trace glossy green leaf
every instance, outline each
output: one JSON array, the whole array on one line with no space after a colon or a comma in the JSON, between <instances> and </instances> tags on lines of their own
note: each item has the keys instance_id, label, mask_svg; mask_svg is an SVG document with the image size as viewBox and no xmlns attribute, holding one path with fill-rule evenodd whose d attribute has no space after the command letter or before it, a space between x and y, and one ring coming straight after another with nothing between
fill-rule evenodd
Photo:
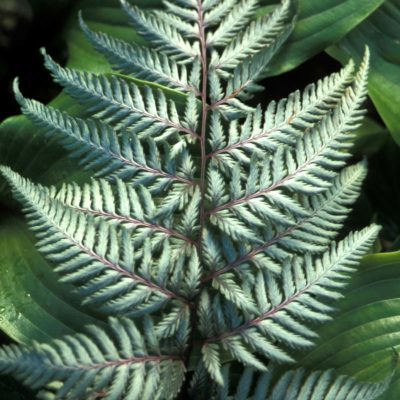
<instances>
[{"instance_id":1,"label":"glossy green leaf","mask_svg":"<svg viewBox=\"0 0 400 400\"><path fill-rule=\"evenodd\" d=\"M288 41L283 47L280 53L273 61L267 72L269 76L280 74L290 70L296 67L305 61L341 39L359 24L380 6L385 0L363 0L360 5L360 0L298 0L299 9L298 16L294 31ZM267 5L277 3L275 0L264 0L260 3Z\"/></svg>"},{"instance_id":2,"label":"glossy green leaf","mask_svg":"<svg viewBox=\"0 0 400 400\"><path fill-rule=\"evenodd\" d=\"M80 180L85 179L87 174L76 169L76 163L66 157L65 150L53 140L46 138L42 131L22 116L17 116L6 119L0 126L0 164L9 165L22 174L44 184L57 184L65 181ZM67 96L62 95L52 102L52 105L77 115L79 108ZM11 198L7 189L4 181L0 179L0 205L15 207L15 203Z\"/></svg>"},{"instance_id":3,"label":"glossy green leaf","mask_svg":"<svg viewBox=\"0 0 400 400\"><path fill-rule=\"evenodd\" d=\"M398 144L400 145L400 120L399 116L400 102L400 44L399 40L400 22L400 3L396 0L387 0L380 8L335 46L328 49L328 53L342 62L345 63L350 56L359 60L363 53L366 43L369 47L371 52L371 66L369 82L369 93L379 113Z\"/></svg>"},{"instance_id":4,"label":"glossy green leaf","mask_svg":"<svg viewBox=\"0 0 400 400\"><path fill-rule=\"evenodd\" d=\"M33 237L20 217L2 213L0 217L0 268L2 277L0 281L0 328L13 339L19 342L28 343L34 340L42 341L76 331L80 331L82 327L95 321L94 317L89 316L88 312L79 305L77 296L73 293L71 287L57 282L57 278L51 267L38 252L33 243Z\"/></svg>"},{"instance_id":5,"label":"glossy green leaf","mask_svg":"<svg viewBox=\"0 0 400 400\"><path fill-rule=\"evenodd\" d=\"M337 368L338 374L345 374L354 376L360 380L377 381L388 375L394 355L393 348L400 352L400 252L369 255L365 258L351 284L344 294L344 298L335 305L339 310L332 321L323 326L319 331L320 337L316 347L301 359L301 364L313 369ZM397 400L400 392L400 369L396 373L390 388L382 400Z\"/></svg>"},{"instance_id":6,"label":"glossy green leaf","mask_svg":"<svg viewBox=\"0 0 400 400\"><path fill-rule=\"evenodd\" d=\"M370 156L378 152L387 141L390 136L387 130L380 124L371 118L365 118L361 127L355 131L355 139L354 144L351 150L353 154L363 157L364 156Z\"/></svg>"}]
</instances>

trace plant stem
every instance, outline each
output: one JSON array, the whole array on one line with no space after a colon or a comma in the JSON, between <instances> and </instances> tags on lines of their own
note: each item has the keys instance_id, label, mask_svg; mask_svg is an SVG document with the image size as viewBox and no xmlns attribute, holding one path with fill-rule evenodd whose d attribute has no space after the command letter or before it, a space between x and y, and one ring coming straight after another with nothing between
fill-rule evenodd
<instances>
[{"instance_id":1,"label":"plant stem","mask_svg":"<svg viewBox=\"0 0 400 400\"><path fill-rule=\"evenodd\" d=\"M206 214L205 205L206 179L206 167L207 163L206 142L206 137L208 110L207 98L208 76L207 46L205 33L204 14L202 0L197 0L198 21L200 48L200 59L202 67L202 88L200 94L202 106L202 116L201 131L199 139L201 156L200 173L200 181L199 185L201 197L200 204L200 227L198 240L196 245L200 262L202 262L202 239L204 231ZM193 334L196 328L196 321L197 307L199 296L194 299L191 315L191 337L184 356L186 366L188 366L190 356L193 350L195 343ZM180 399L187 399L190 380L188 377L180 393Z\"/></svg>"},{"instance_id":2,"label":"plant stem","mask_svg":"<svg viewBox=\"0 0 400 400\"><path fill-rule=\"evenodd\" d=\"M198 242L199 256L201 259L201 245L204 228L206 214L205 209L205 191L207 155L206 152L206 134L208 110L207 99L208 76L207 53L207 46L205 34L204 14L202 4L202 0L198 0L198 14L199 18L198 22L199 28L199 36L201 51L200 55L202 67L202 88L201 92L202 112L202 120L200 137L201 155L200 178L200 190L201 194L200 211L200 229Z\"/></svg>"}]
</instances>

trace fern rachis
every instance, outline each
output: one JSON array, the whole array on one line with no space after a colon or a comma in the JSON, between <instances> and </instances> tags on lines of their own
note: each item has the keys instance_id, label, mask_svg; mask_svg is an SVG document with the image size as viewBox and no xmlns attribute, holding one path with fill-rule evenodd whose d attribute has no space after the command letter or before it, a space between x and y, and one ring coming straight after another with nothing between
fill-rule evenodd
<instances>
[{"instance_id":1,"label":"fern rachis","mask_svg":"<svg viewBox=\"0 0 400 400\"><path fill-rule=\"evenodd\" d=\"M302 399L374 399L387 388L390 378L380 383L359 383L330 371L310 373L296 367L296 352L310 348L317 336L316 325L329 319L334 311L331 301L338 299L352 272L375 239L380 228L374 225L334 242L360 190L367 169L364 162L345 168L353 131L360 124L368 70L368 51L356 74L352 62L341 71L279 101L251 108L244 102L262 89L258 83L271 59L290 34L295 16L294 6L286 0L267 17L256 18L257 0L182 0L164 3L169 11L143 11L123 0L122 5L139 34L156 45L156 50L131 44L91 30L80 16L82 29L93 46L120 72L133 75L103 76L61 67L44 53L46 66L68 94L86 107L88 119L77 118L24 97L15 83L15 92L23 113L57 139L82 166L96 175L90 183L47 188L24 179L7 167L0 167L37 237L39 250L52 262L62 281L74 284L78 295L108 318L106 326L89 326L84 332L30 347L11 345L0 349L0 371L12 374L34 389L41 388L44 398L84 399L100 394L109 399L172 399L178 397L198 399L291 399L294 392ZM158 84L183 92L178 100ZM237 389L229 380L230 371L240 378ZM277 364L288 365L291 369L283 372Z\"/></svg>"}]
</instances>

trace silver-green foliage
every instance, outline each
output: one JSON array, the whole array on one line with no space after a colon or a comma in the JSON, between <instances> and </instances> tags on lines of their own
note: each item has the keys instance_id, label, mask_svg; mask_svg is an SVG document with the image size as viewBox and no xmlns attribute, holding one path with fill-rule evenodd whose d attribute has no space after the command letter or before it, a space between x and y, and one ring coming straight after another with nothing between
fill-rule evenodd
<instances>
[{"instance_id":1,"label":"silver-green foliage","mask_svg":"<svg viewBox=\"0 0 400 400\"><path fill-rule=\"evenodd\" d=\"M252 108L243 103L262 88L258 82L274 54L289 35L295 18L293 4L286 0L269 16L255 19L257 0L182 0L165 3L167 11L143 11L121 0L136 30L153 44L153 48L141 47L90 30L81 17L81 26L88 39L121 73L133 75L102 76L61 67L44 53L46 66L68 94L86 107L87 119L74 117L23 97L15 83L16 96L24 114L60 142L82 167L94 171L96 178L89 184L46 188L32 183L3 166L0 173L7 179L16 198L22 203L31 228L37 234L39 250L53 263L62 281L74 284L79 297L110 318L105 327L90 326L86 333L28 347L6 346L0 352L0 371L12 374L33 388L43 387L43 398L85 399L95 395L110 399L174 399L184 384L183 398L242 399L306 399L375 398L388 384L361 384L344 377L334 378L332 371L308 374L298 368L279 376L275 364L295 364L295 351L311 347L316 337L316 325L329 319L351 272L376 238L379 228L374 225L334 242L360 190L367 169L364 162L344 169L354 129L360 125L368 68L368 52L356 73L353 64L285 99ZM229 381L229 367L235 376L242 373L237 391ZM160 84L175 90L162 90Z\"/></svg>"}]
</instances>

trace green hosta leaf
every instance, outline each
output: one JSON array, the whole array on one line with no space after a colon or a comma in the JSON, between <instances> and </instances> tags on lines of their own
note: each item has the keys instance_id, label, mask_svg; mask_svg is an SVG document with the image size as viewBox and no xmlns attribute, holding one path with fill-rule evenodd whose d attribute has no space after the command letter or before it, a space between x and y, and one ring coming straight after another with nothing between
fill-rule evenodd
<instances>
[{"instance_id":1,"label":"green hosta leaf","mask_svg":"<svg viewBox=\"0 0 400 400\"><path fill-rule=\"evenodd\" d=\"M270 76L280 74L296 67L322 50L341 39L359 24L382 4L384 0L364 0L361 7L359 0L298 0L299 8L299 13L294 31L286 45L284 45L280 53L269 67L266 73ZM275 4L278 1L272 0L263 0L261 3L265 5ZM260 14L270 10L268 8L259 10ZM364 40L363 47L368 42Z\"/></svg>"},{"instance_id":2,"label":"green hosta leaf","mask_svg":"<svg viewBox=\"0 0 400 400\"><path fill-rule=\"evenodd\" d=\"M307 367L317 369L336 368L340 374L352 375L361 380L378 381L388 374L393 359L394 351L398 352L400 348L400 329L399 325L400 309L400 252L377 254L366 257L360 267L360 272L356 274L343 299L336 304L338 312L332 321L319 330L320 337L316 347L301 359L301 363ZM389 390L381 399L386 400L396 400L400 391L400 374L397 370Z\"/></svg>"},{"instance_id":3,"label":"green hosta leaf","mask_svg":"<svg viewBox=\"0 0 400 400\"><path fill-rule=\"evenodd\" d=\"M363 156L369 156L375 154L379 152L390 137L389 132L380 124L371 118L365 118L362 126L354 133L356 134L355 143L352 149L352 153L356 155Z\"/></svg>"},{"instance_id":4,"label":"green hosta leaf","mask_svg":"<svg viewBox=\"0 0 400 400\"><path fill-rule=\"evenodd\" d=\"M52 268L37 251L33 244L32 234L28 231L25 223L18 217L1 214L0 219L0 266L2 279L0 281L0 329L19 342L30 343L34 340L45 341L69 333L81 330L84 325L98 321L88 315L82 308L69 287L58 283Z\"/></svg>"},{"instance_id":5,"label":"green hosta leaf","mask_svg":"<svg viewBox=\"0 0 400 400\"><path fill-rule=\"evenodd\" d=\"M381 7L340 42L335 46L328 49L328 53L342 62L346 61L350 55L357 59L362 53L367 43L371 51L371 66L369 84L369 94L381 116L397 143L400 145L400 128L398 115L400 107L400 44L398 40L398 34L400 27L400 5L398 1L392 0L388 0Z\"/></svg>"},{"instance_id":6,"label":"green hosta leaf","mask_svg":"<svg viewBox=\"0 0 400 400\"><path fill-rule=\"evenodd\" d=\"M10 165L18 171L25 175L44 183L58 184L65 181L81 181L87 179L88 175L82 171L78 171L76 163L66 157L65 152L61 146L51 139L47 139L42 130L22 116L8 118L0 126L0 163ZM60 95L56 100L52 102L53 106L67 111L76 114L80 108L64 95ZM3 180L0 180L0 184L1 204L9 204L10 202Z\"/></svg>"}]
</instances>

